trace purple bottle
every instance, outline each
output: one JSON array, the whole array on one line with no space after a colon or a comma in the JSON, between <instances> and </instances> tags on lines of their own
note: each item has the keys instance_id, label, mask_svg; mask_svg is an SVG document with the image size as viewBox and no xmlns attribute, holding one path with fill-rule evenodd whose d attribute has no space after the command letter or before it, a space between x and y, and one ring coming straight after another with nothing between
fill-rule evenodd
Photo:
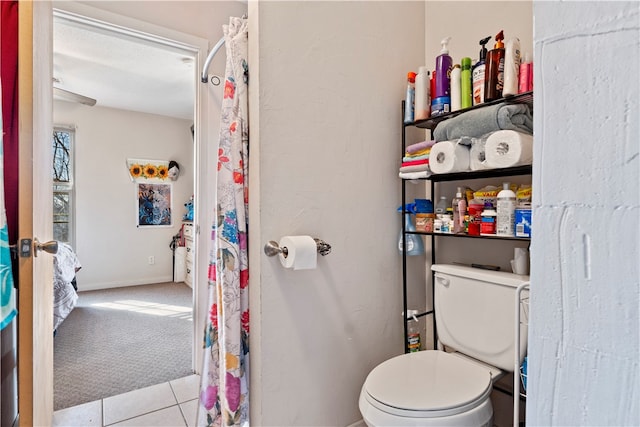
<instances>
[{"instance_id":1,"label":"purple bottle","mask_svg":"<svg viewBox=\"0 0 640 427\"><path fill-rule=\"evenodd\" d=\"M441 41L442 47L440 54L436 59L436 68L435 72L436 74L435 95L432 95L432 99L443 97L450 97L450 75L453 65L451 56L449 55L449 51L447 45L451 38L452 37L446 37Z\"/></svg>"}]
</instances>

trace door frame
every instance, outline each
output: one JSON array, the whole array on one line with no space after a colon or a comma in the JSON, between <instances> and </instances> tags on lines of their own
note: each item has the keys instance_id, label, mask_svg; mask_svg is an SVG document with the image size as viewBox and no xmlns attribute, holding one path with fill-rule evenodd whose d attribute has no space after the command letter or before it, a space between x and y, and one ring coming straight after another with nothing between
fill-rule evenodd
<instances>
[{"instance_id":1,"label":"door frame","mask_svg":"<svg viewBox=\"0 0 640 427\"><path fill-rule=\"evenodd\" d=\"M37 153L31 143L39 140L49 148L52 129L52 58L53 10L51 2L19 1L19 25L20 155L20 193L25 196L19 204L21 211L31 213L24 221L21 215L20 238L34 238L34 220L51 217L51 175L48 168L37 169L28 159ZM208 99L207 85L200 84L199 75L207 55L209 44L207 40L77 3L60 2L56 9L69 13L87 17L95 22L145 37L153 41L181 47L194 53L196 67L193 78L196 85L194 112L194 196L198 204L194 213L196 257L194 261L193 302L193 337L192 368L198 374L202 364L202 354L199 350L200 332L204 329L206 306L199 303L200 299L206 299L207 291L206 271L200 274L206 263L207 239L199 239L200 222L212 222L212 214L208 214L211 201L207 194L207 158L214 150L210 149ZM20 259L20 287L18 349L19 354L18 391L19 426L51 425L53 413L53 295L52 285L53 265L45 256ZM34 212L32 194L48 201L49 211ZM44 241L52 237L52 225L37 238ZM37 177L48 177L49 185L36 183ZM51 151L42 149L46 156L50 167Z\"/></svg>"},{"instance_id":2,"label":"door frame","mask_svg":"<svg viewBox=\"0 0 640 427\"><path fill-rule=\"evenodd\" d=\"M193 78L195 83L194 118L194 156L193 160L194 170L194 198L196 207L205 204L205 194L202 190L203 184L200 171L207 164L203 160L203 154L207 151L205 146L208 139L208 128L207 124L208 108L207 96L201 84L199 75L207 55L209 44L207 40L125 16L106 11L89 6L72 2L58 2L53 9L53 15L79 22L85 25L120 34L138 38L174 49L182 49L186 55L192 55L196 65ZM200 248L199 239L199 225L201 221L200 209L195 209L193 222L195 230L194 243L196 254L194 259L193 296L192 304L193 310L193 327L192 370L197 373L201 370L201 360L196 343L200 342L203 326L196 320L201 318L201 311L197 303L202 295L206 295L206 280L203 288L200 284L200 268L198 263L199 253L207 250Z\"/></svg>"}]
</instances>

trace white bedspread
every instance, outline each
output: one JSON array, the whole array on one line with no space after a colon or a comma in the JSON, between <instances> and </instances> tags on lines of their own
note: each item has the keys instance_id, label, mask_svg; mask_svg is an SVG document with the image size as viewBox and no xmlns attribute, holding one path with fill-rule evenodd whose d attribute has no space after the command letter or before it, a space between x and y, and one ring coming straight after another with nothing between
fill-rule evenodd
<instances>
[{"instance_id":1,"label":"white bedspread","mask_svg":"<svg viewBox=\"0 0 640 427\"><path fill-rule=\"evenodd\" d=\"M54 331L74 308L77 302L78 296L71 282L73 281L76 273L81 267L79 260L70 245L62 242L58 242L58 251L54 257L54 278L53 282L54 290Z\"/></svg>"}]
</instances>

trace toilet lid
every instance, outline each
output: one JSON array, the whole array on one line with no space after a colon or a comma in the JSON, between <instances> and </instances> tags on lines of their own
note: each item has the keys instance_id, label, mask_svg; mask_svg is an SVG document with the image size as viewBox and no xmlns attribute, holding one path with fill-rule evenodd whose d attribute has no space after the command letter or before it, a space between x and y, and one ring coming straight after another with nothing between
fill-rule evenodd
<instances>
[{"instance_id":1,"label":"toilet lid","mask_svg":"<svg viewBox=\"0 0 640 427\"><path fill-rule=\"evenodd\" d=\"M472 408L481 403L490 393L492 385L490 372L485 368L468 360L440 351L424 351L402 355L388 360L377 366L366 379L364 387L368 395L383 406L385 411L394 412L393 407L404 412L418 411L422 412L443 411L450 413L458 413ZM375 401L370 403L379 406Z\"/></svg>"}]
</instances>

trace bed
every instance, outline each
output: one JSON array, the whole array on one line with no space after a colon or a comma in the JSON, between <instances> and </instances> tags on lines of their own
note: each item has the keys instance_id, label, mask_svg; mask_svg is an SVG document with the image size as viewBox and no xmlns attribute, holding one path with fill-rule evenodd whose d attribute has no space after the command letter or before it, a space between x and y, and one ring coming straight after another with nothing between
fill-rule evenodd
<instances>
[{"instance_id":1,"label":"bed","mask_svg":"<svg viewBox=\"0 0 640 427\"><path fill-rule=\"evenodd\" d=\"M81 264L71 246L66 243L58 242L58 250L54 257L54 276L53 280L54 294L54 320L53 325L54 333L60 325L77 304L78 296L76 291L75 280L76 272L81 269Z\"/></svg>"}]
</instances>

